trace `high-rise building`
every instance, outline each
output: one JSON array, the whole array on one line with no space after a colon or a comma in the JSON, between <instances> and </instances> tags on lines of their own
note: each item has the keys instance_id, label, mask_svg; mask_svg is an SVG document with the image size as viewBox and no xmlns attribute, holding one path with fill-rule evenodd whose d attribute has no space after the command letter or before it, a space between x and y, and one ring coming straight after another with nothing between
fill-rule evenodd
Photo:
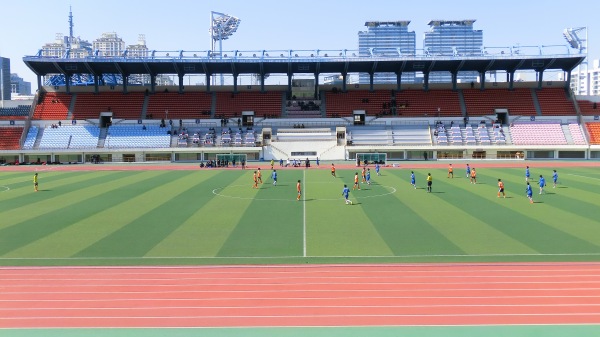
<instances>
[{"instance_id":1,"label":"high-rise building","mask_svg":"<svg viewBox=\"0 0 600 337\"><path fill-rule=\"evenodd\" d=\"M358 31L358 40L359 56L364 57L368 57L372 55L382 57L388 56L393 57L397 57L414 56L416 49L416 35L414 31L409 31L408 28L410 21L369 21L365 23L368 31ZM374 75L374 83L383 84L381 83L395 84L397 80L396 74L392 73L380 73ZM402 73L402 83L413 83L415 79L415 72ZM359 83L369 83L370 77L368 73L359 73Z\"/></svg>"},{"instance_id":2,"label":"high-rise building","mask_svg":"<svg viewBox=\"0 0 600 337\"><path fill-rule=\"evenodd\" d=\"M10 65L10 59L2 57L0 57L0 101L7 100L11 100L11 96Z\"/></svg>"},{"instance_id":3,"label":"high-rise building","mask_svg":"<svg viewBox=\"0 0 600 337\"><path fill-rule=\"evenodd\" d=\"M98 55L108 57L121 57L125 49L125 42L114 32L106 32L108 33L103 33L101 37L93 41L93 50L99 52Z\"/></svg>"},{"instance_id":4,"label":"high-rise building","mask_svg":"<svg viewBox=\"0 0 600 337\"><path fill-rule=\"evenodd\" d=\"M424 33L423 48L425 54L432 57L473 56L480 56L483 46L483 30L473 30L473 25L476 20L460 20L456 21L444 20L431 20L428 24L430 27L430 31ZM429 79L430 82L451 82L451 74L447 72L431 72ZM469 82L476 81L478 76L477 72L459 72L457 78L458 82Z\"/></svg>"},{"instance_id":5,"label":"high-rise building","mask_svg":"<svg viewBox=\"0 0 600 337\"><path fill-rule=\"evenodd\" d=\"M11 93L14 95L26 96L31 95L31 82L24 81L24 79L20 77L15 73L10 74L11 89Z\"/></svg>"},{"instance_id":6,"label":"high-rise building","mask_svg":"<svg viewBox=\"0 0 600 337\"><path fill-rule=\"evenodd\" d=\"M592 60L592 68L588 69L586 66L584 69L576 68L571 74L571 78L570 87L573 92L577 95L589 95L600 96L600 59ZM563 79L561 75L559 78Z\"/></svg>"}]
</instances>

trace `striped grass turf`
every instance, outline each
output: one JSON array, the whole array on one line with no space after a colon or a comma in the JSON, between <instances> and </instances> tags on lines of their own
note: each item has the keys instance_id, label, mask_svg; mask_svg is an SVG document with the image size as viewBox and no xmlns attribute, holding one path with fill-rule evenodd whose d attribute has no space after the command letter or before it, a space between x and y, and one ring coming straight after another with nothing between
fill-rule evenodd
<instances>
[{"instance_id":1,"label":"striped grass turf","mask_svg":"<svg viewBox=\"0 0 600 337\"><path fill-rule=\"evenodd\" d=\"M551 169L532 168L532 178L543 174L549 182L545 194L539 196L537 185L533 183L535 205L530 204L525 196L524 169L488 168L478 170L478 185L472 185L457 166L454 179L447 179L445 169L416 170L418 190L409 184L410 171L403 169L382 169L383 176L372 175L372 185L361 184L361 191L351 191L350 198L355 204L346 206L341 195L343 184L352 186L354 170L338 170L338 178L332 177L328 170L310 170L280 169L278 186L273 186L269 170L263 170L263 183L259 189L252 189L252 170L152 171L52 171L40 172L40 192L33 193L32 173L0 172L0 265L98 265L271 263L302 263L532 261L597 261L600 257L600 221L597 216L600 175L592 168L561 168L559 187L552 189ZM505 182L507 199L496 197L498 177ZM433 177L433 193L425 193L425 177L429 171ZM296 180L302 180L303 196L299 203L296 199Z\"/></svg>"}]
</instances>

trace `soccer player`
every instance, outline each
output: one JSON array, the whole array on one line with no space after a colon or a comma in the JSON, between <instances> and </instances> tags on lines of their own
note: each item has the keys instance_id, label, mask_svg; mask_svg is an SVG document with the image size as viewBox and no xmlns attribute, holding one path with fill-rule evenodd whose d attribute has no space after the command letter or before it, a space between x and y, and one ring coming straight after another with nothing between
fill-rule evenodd
<instances>
[{"instance_id":1,"label":"soccer player","mask_svg":"<svg viewBox=\"0 0 600 337\"><path fill-rule=\"evenodd\" d=\"M40 191L38 189L38 174L37 171L34 175L33 179L34 187L34 191L36 192Z\"/></svg>"},{"instance_id":2,"label":"soccer player","mask_svg":"<svg viewBox=\"0 0 600 337\"><path fill-rule=\"evenodd\" d=\"M365 183L366 181L366 169L364 166L361 172L362 182Z\"/></svg>"},{"instance_id":3,"label":"soccer player","mask_svg":"<svg viewBox=\"0 0 600 337\"><path fill-rule=\"evenodd\" d=\"M274 159L271 159L270 163L272 171L274 168L274 162L275 164Z\"/></svg>"},{"instance_id":4,"label":"soccer player","mask_svg":"<svg viewBox=\"0 0 600 337\"><path fill-rule=\"evenodd\" d=\"M432 178L431 173L428 173L427 180L427 192L430 193L432 192Z\"/></svg>"},{"instance_id":5,"label":"soccer player","mask_svg":"<svg viewBox=\"0 0 600 337\"><path fill-rule=\"evenodd\" d=\"M357 189L360 190L359 181L359 179L358 172L355 172L354 183L353 190Z\"/></svg>"},{"instance_id":6,"label":"soccer player","mask_svg":"<svg viewBox=\"0 0 600 337\"><path fill-rule=\"evenodd\" d=\"M466 177L469 178L470 178L471 173L471 169L469 165L470 164L466 164Z\"/></svg>"},{"instance_id":7,"label":"soccer player","mask_svg":"<svg viewBox=\"0 0 600 337\"><path fill-rule=\"evenodd\" d=\"M297 183L297 201L300 201L301 193L301 180L298 180Z\"/></svg>"},{"instance_id":8,"label":"soccer player","mask_svg":"<svg viewBox=\"0 0 600 337\"><path fill-rule=\"evenodd\" d=\"M556 170L553 170L553 177L552 175L553 183L553 188L556 188L558 177L558 175Z\"/></svg>"},{"instance_id":9,"label":"soccer player","mask_svg":"<svg viewBox=\"0 0 600 337\"><path fill-rule=\"evenodd\" d=\"M348 204L352 205L353 204L352 201L349 200L349 189L346 184L345 184L342 192L342 196L343 195L345 199L345 203Z\"/></svg>"},{"instance_id":10,"label":"soccer player","mask_svg":"<svg viewBox=\"0 0 600 337\"><path fill-rule=\"evenodd\" d=\"M530 177L530 173L529 166L526 166L525 175L526 182L528 182Z\"/></svg>"},{"instance_id":11,"label":"soccer player","mask_svg":"<svg viewBox=\"0 0 600 337\"><path fill-rule=\"evenodd\" d=\"M258 182L262 183L261 184L263 183L262 178L262 174L260 168L258 168L257 171L257 176Z\"/></svg>"},{"instance_id":12,"label":"soccer player","mask_svg":"<svg viewBox=\"0 0 600 337\"><path fill-rule=\"evenodd\" d=\"M272 173L272 175L273 185L276 186L277 182L277 171L274 169Z\"/></svg>"},{"instance_id":13,"label":"soccer player","mask_svg":"<svg viewBox=\"0 0 600 337\"><path fill-rule=\"evenodd\" d=\"M534 202L532 198L533 193L529 182L527 182L526 190L526 194L528 198L529 199L531 204L535 203Z\"/></svg>"},{"instance_id":14,"label":"soccer player","mask_svg":"<svg viewBox=\"0 0 600 337\"><path fill-rule=\"evenodd\" d=\"M453 169L452 164L449 164L448 170L448 174L447 178L453 178Z\"/></svg>"},{"instance_id":15,"label":"soccer player","mask_svg":"<svg viewBox=\"0 0 600 337\"><path fill-rule=\"evenodd\" d=\"M505 198L504 185L504 183L500 180L502 179L498 179L498 188L499 188L498 192L497 197L500 198L500 194L504 195L503 196L503 198Z\"/></svg>"},{"instance_id":16,"label":"soccer player","mask_svg":"<svg viewBox=\"0 0 600 337\"><path fill-rule=\"evenodd\" d=\"M370 168L368 168L366 174L366 181L368 185L371 185L370 178L371 174L370 173Z\"/></svg>"},{"instance_id":17,"label":"soccer player","mask_svg":"<svg viewBox=\"0 0 600 337\"><path fill-rule=\"evenodd\" d=\"M317 168L319 168L320 163L319 156L318 158L317 156L316 161Z\"/></svg>"},{"instance_id":18,"label":"soccer player","mask_svg":"<svg viewBox=\"0 0 600 337\"><path fill-rule=\"evenodd\" d=\"M472 168L471 171L471 176L470 181L472 184L476 184L476 172L475 168Z\"/></svg>"},{"instance_id":19,"label":"soccer player","mask_svg":"<svg viewBox=\"0 0 600 337\"><path fill-rule=\"evenodd\" d=\"M379 163L376 163L375 168L377 176L378 176L382 175L380 173L380 167Z\"/></svg>"},{"instance_id":20,"label":"soccer player","mask_svg":"<svg viewBox=\"0 0 600 337\"><path fill-rule=\"evenodd\" d=\"M540 177L538 182L539 186L539 194L541 195L544 191L544 187L546 186L545 179L542 175L538 176Z\"/></svg>"},{"instance_id":21,"label":"soccer player","mask_svg":"<svg viewBox=\"0 0 600 337\"><path fill-rule=\"evenodd\" d=\"M253 176L253 182L254 180L253 188L258 188L257 171L254 171Z\"/></svg>"},{"instance_id":22,"label":"soccer player","mask_svg":"<svg viewBox=\"0 0 600 337\"><path fill-rule=\"evenodd\" d=\"M332 162L331 167L331 175L334 177L336 177L336 170L334 165Z\"/></svg>"},{"instance_id":23,"label":"soccer player","mask_svg":"<svg viewBox=\"0 0 600 337\"><path fill-rule=\"evenodd\" d=\"M413 189L417 189L416 185L416 181L414 171L411 171L411 185L415 188Z\"/></svg>"}]
</instances>

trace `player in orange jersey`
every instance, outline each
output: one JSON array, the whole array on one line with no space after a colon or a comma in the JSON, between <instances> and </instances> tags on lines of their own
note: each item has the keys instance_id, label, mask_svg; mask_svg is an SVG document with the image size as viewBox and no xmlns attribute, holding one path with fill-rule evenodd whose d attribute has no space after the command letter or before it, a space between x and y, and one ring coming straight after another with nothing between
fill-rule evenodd
<instances>
[{"instance_id":1,"label":"player in orange jersey","mask_svg":"<svg viewBox=\"0 0 600 337\"><path fill-rule=\"evenodd\" d=\"M336 177L336 170L334 165L332 162L331 167L331 175L334 177Z\"/></svg>"},{"instance_id":2,"label":"player in orange jersey","mask_svg":"<svg viewBox=\"0 0 600 337\"><path fill-rule=\"evenodd\" d=\"M258 188L257 171L254 171L253 176L253 187L251 188Z\"/></svg>"},{"instance_id":3,"label":"player in orange jersey","mask_svg":"<svg viewBox=\"0 0 600 337\"><path fill-rule=\"evenodd\" d=\"M365 183L366 181L366 167L363 167L361 174L362 178L362 182Z\"/></svg>"},{"instance_id":4,"label":"player in orange jersey","mask_svg":"<svg viewBox=\"0 0 600 337\"><path fill-rule=\"evenodd\" d=\"M475 168L472 168L471 170L471 174L470 181L472 184L476 184L476 172Z\"/></svg>"},{"instance_id":5,"label":"player in orange jersey","mask_svg":"<svg viewBox=\"0 0 600 337\"><path fill-rule=\"evenodd\" d=\"M261 184L263 183L262 178L262 173L259 167L257 170L257 176L258 182L262 183Z\"/></svg>"},{"instance_id":6,"label":"player in orange jersey","mask_svg":"<svg viewBox=\"0 0 600 337\"><path fill-rule=\"evenodd\" d=\"M450 165L449 163L448 172L447 178L453 178L453 168L451 163Z\"/></svg>"},{"instance_id":7,"label":"player in orange jersey","mask_svg":"<svg viewBox=\"0 0 600 337\"><path fill-rule=\"evenodd\" d=\"M500 194L502 194L504 199L506 196L505 197L504 187L504 183L500 180L502 179L498 179L498 185L499 191L498 189L497 197L500 198Z\"/></svg>"},{"instance_id":8,"label":"player in orange jersey","mask_svg":"<svg viewBox=\"0 0 600 337\"><path fill-rule=\"evenodd\" d=\"M357 189L360 190L359 181L358 171L357 173L356 171L354 179L354 183L353 190Z\"/></svg>"}]
</instances>

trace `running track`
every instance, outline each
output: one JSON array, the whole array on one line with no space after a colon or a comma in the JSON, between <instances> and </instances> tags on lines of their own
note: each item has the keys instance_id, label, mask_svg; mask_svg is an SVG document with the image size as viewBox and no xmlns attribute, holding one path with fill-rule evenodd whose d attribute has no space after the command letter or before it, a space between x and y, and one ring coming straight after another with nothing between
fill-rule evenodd
<instances>
[{"instance_id":1,"label":"running track","mask_svg":"<svg viewBox=\"0 0 600 337\"><path fill-rule=\"evenodd\" d=\"M328 265L145 267L0 267L0 328L117 327L164 327L361 326L442 325L571 324L596 324L600 322L600 263L495 263L487 264Z\"/></svg>"}]
</instances>

